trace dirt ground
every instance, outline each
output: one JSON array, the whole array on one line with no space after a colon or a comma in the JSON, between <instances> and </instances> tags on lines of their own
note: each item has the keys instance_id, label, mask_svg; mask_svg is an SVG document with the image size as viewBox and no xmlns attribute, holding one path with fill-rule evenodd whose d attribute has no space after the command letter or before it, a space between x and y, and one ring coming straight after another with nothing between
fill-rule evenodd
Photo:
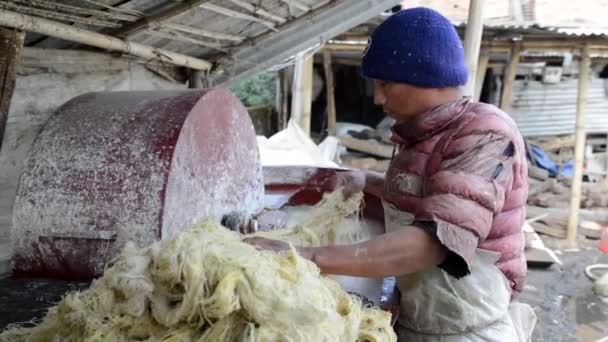
<instances>
[{"instance_id":1,"label":"dirt ground","mask_svg":"<svg viewBox=\"0 0 608 342\"><path fill-rule=\"evenodd\" d=\"M573 341L593 342L608 335L608 299L603 300L592 293L591 284L582 271L589 264L602 262L608 264L608 255L603 255L595 249L585 249L574 252L565 252L559 255L564 266L555 265L548 269L530 269L525 289L519 299L532 305L538 317L538 321L532 341L568 342ZM4 329L9 323L24 322L43 317L47 308L57 302L66 291L71 291L85 288L89 283L36 279L9 279L0 279L0 330Z\"/></svg>"},{"instance_id":2,"label":"dirt ground","mask_svg":"<svg viewBox=\"0 0 608 342\"><path fill-rule=\"evenodd\" d=\"M530 269L525 288L519 300L532 305L538 317L538 322L532 340L536 342L547 341L575 341L592 342L608 335L608 299L603 299L595 295L591 289L592 284L584 273L584 268L590 264L601 263L608 263L608 255L602 255L597 249L592 248L569 252L564 252L558 255L564 266L554 265L548 269Z\"/></svg>"}]
</instances>

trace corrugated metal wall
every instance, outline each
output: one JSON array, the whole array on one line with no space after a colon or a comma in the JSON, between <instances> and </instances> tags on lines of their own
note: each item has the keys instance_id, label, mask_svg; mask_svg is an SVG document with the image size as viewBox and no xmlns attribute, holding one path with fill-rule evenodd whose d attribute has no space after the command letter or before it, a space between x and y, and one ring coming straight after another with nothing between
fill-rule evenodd
<instances>
[{"instance_id":1,"label":"corrugated metal wall","mask_svg":"<svg viewBox=\"0 0 608 342\"><path fill-rule=\"evenodd\" d=\"M535 81L516 81L514 85L511 115L516 122L523 136L536 136L566 134L573 134L575 129L576 101L577 96L578 80L574 79L554 84L546 84ZM586 111L586 126L589 133L608 133L608 100L604 88L604 80L596 78L590 81Z\"/></svg>"}]
</instances>

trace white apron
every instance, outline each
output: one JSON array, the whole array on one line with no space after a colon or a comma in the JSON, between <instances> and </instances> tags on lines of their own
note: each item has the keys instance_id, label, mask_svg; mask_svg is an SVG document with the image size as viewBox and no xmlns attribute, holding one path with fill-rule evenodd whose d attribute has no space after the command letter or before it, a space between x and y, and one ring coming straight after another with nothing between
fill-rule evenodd
<instances>
[{"instance_id":1,"label":"white apron","mask_svg":"<svg viewBox=\"0 0 608 342\"><path fill-rule=\"evenodd\" d=\"M397 278L397 285L401 293L400 314L397 324L396 331L400 342L431 342L494 341L527 342L531 340L532 332L536 323L536 317L531 307L527 304L510 302L511 292L508 280L495 264L499 257L498 253L478 249L471 266L471 274L460 279L455 278L438 268ZM412 223L414 215L400 210L388 203L384 202L386 232L396 231Z\"/></svg>"}]
</instances>

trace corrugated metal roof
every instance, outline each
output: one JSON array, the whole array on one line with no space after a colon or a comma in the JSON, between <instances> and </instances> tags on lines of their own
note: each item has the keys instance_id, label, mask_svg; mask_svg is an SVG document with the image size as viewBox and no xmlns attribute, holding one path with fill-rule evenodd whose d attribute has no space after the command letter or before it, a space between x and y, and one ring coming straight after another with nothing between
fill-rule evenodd
<instances>
[{"instance_id":1,"label":"corrugated metal roof","mask_svg":"<svg viewBox=\"0 0 608 342\"><path fill-rule=\"evenodd\" d=\"M578 82L575 78L555 84L547 84L535 81L518 80L514 83L512 109L510 113L524 136L542 136L574 133L575 125ZM603 133L608 132L608 99L604 87L604 80L595 78L589 81L587 104L585 112L586 118L586 127L589 133Z\"/></svg>"},{"instance_id":2,"label":"corrugated metal roof","mask_svg":"<svg viewBox=\"0 0 608 342\"><path fill-rule=\"evenodd\" d=\"M508 18L495 18L484 21L484 29L485 33L496 31L507 31L512 33L529 34L542 34L554 36L571 37L608 37L608 27L566 27L544 26L535 22L526 21L522 22L514 21ZM458 28L464 29L466 26L466 22L454 22L454 25Z\"/></svg>"}]
</instances>

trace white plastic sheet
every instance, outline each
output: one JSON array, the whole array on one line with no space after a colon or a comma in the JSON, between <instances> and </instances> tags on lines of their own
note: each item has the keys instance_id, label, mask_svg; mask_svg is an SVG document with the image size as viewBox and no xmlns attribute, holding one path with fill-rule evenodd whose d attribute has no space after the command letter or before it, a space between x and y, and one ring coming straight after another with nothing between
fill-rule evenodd
<instances>
[{"instance_id":1,"label":"white plastic sheet","mask_svg":"<svg viewBox=\"0 0 608 342\"><path fill-rule=\"evenodd\" d=\"M269 138L261 136L257 136L258 147L260 152L261 162L263 166L309 166L338 168L338 165L333 161L336 157L339 145L337 140L333 137L329 137L318 146L310 139L296 123L290 120L286 129L279 132Z\"/></svg>"}]
</instances>

